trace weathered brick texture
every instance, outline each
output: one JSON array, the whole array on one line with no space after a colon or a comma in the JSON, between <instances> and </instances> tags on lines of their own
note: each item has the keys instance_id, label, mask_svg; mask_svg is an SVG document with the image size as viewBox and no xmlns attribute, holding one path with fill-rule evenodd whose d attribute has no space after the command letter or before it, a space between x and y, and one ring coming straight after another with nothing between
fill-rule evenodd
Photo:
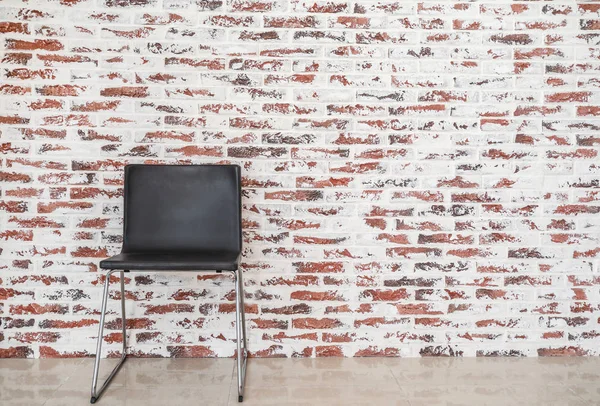
<instances>
[{"instance_id":1,"label":"weathered brick texture","mask_svg":"<svg viewBox=\"0 0 600 406\"><path fill-rule=\"evenodd\" d=\"M254 356L390 356L599 355L600 332L600 1L488 1L114 0L6 0L0 3L0 357L67 357L93 354L103 278L97 261L118 251L121 241L122 167L127 163L240 163L244 174L244 268L251 349ZM232 282L226 274L127 274L128 322L133 353L142 356L233 356L234 314ZM114 357L119 351L116 278L105 351Z\"/></svg>"}]
</instances>

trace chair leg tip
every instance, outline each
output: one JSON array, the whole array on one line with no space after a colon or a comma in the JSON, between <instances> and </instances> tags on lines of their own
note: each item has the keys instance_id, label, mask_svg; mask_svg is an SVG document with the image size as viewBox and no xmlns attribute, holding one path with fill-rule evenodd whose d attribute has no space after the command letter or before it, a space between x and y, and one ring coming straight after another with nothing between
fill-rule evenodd
<instances>
[{"instance_id":1,"label":"chair leg tip","mask_svg":"<svg viewBox=\"0 0 600 406\"><path fill-rule=\"evenodd\" d=\"M90 402L92 404L96 403L97 399L96 397L91 397Z\"/></svg>"},{"instance_id":2,"label":"chair leg tip","mask_svg":"<svg viewBox=\"0 0 600 406\"><path fill-rule=\"evenodd\" d=\"M243 397L244 396L240 395L238 397L238 402L241 402L239 403L243 402Z\"/></svg>"}]
</instances>

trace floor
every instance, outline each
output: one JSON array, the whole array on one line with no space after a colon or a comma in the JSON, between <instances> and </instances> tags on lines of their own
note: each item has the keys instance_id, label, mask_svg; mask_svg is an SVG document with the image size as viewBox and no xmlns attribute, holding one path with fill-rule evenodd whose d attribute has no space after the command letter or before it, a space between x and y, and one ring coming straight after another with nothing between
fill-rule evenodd
<instances>
[{"instance_id":1,"label":"floor","mask_svg":"<svg viewBox=\"0 0 600 406\"><path fill-rule=\"evenodd\" d=\"M244 405L404 405L408 406L453 405L562 405L600 405L600 358L557 357L551 358L352 358L288 359L249 359ZM237 405L237 394L234 361L230 359L128 359L104 395L96 404L105 406L200 405ZM0 406L64 406L89 404L89 391L93 359L55 359L33 360L0 359ZM105 375L116 360L108 360L102 369Z\"/></svg>"}]
</instances>

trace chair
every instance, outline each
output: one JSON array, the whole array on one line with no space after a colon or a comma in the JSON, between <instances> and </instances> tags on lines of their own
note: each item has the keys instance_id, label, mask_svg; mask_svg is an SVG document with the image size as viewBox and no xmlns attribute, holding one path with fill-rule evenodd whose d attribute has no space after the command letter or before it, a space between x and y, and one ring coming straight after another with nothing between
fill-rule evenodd
<instances>
[{"instance_id":1,"label":"chair","mask_svg":"<svg viewBox=\"0 0 600 406\"><path fill-rule=\"evenodd\" d=\"M242 273L238 268L242 245L241 222L241 169L236 165L126 165L125 170L124 193L124 220L122 253L100 262L100 268L108 270L105 280L91 392L91 404L98 400L127 358L124 273L141 271L230 271L234 275L236 296L236 321L238 401L242 403L248 351L245 326ZM110 281L111 274L120 271L120 277L123 347L121 359L100 389L96 390Z\"/></svg>"}]
</instances>

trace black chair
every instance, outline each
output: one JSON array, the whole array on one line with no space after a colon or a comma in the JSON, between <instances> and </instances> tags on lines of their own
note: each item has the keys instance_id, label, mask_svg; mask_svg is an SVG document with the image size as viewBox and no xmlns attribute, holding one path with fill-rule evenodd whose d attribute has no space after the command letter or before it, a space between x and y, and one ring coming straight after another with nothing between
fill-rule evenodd
<instances>
[{"instance_id":1,"label":"black chair","mask_svg":"<svg viewBox=\"0 0 600 406\"><path fill-rule=\"evenodd\" d=\"M125 167L123 244L121 253L100 262L100 268L108 270L105 281L91 393L91 403L95 403L102 394L127 358L124 275L127 271L232 271L235 280L236 302L236 328L238 384L238 400L242 403L246 369L247 349L244 310L242 272L238 267L242 246L241 221L241 171L238 165L129 165ZM121 359L100 389L96 391L102 345L110 278L118 270L120 277L123 347Z\"/></svg>"}]
</instances>

